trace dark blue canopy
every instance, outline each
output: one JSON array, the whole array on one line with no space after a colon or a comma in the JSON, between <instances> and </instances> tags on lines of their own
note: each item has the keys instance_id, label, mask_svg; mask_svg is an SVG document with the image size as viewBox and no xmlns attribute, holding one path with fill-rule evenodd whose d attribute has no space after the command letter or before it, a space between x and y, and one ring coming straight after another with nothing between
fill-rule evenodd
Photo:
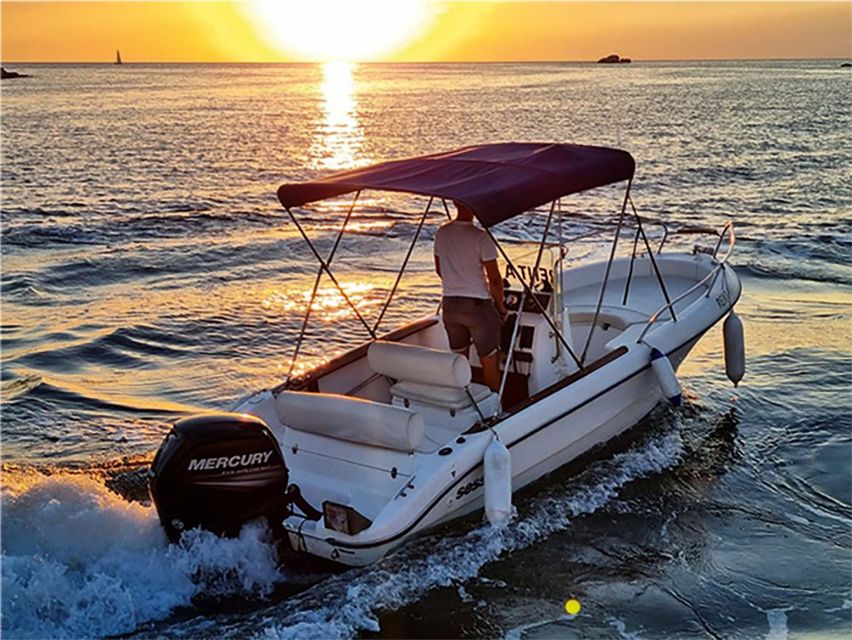
<instances>
[{"instance_id":1,"label":"dark blue canopy","mask_svg":"<svg viewBox=\"0 0 852 640\"><path fill-rule=\"evenodd\" d=\"M633 178L635 164L632 156L624 151L610 148L564 144L522 143L499 143L467 147L454 151L382 163L350 171L333 174L314 181L282 185L278 190L279 201L288 208L364 189L412 193L458 201L471 209L486 228L560 197Z\"/></svg>"}]
</instances>

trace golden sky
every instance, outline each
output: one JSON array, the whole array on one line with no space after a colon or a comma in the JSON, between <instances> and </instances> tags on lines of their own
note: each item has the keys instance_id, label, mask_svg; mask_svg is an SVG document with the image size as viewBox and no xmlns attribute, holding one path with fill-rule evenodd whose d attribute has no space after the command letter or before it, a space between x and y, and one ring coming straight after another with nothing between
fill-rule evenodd
<instances>
[{"instance_id":1,"label":"golden sky","mask_svg":"<svg viewBox=\"0 0 852 640\"><path fill-rule=\"evenodd\" d=\"M346 57L405 61L538 60L592 60L612 52L637 59L852 58L852 2L602 2L596 3L421 0L248 0L241 2L2 2L2 60L7 61L111 61L117 47L126 61L283 61Z\"/></svg>"}]
</instances>

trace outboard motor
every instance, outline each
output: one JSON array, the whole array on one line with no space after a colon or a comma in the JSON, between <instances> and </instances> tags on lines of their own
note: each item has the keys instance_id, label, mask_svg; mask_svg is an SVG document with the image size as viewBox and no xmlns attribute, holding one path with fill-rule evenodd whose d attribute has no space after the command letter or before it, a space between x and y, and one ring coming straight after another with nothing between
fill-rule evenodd
<instances>
[{"instance_id":1,"label":"outboard motor","mask_svg":"<svg viewBox=\"0 0 852 640\"><path fill-rule=\"evenodd\" d=\"M288 471L277 440L262 420L246 414L223 413L194 416L177 421L157 452L149 472L149 488L161 522L171 540L176 542L184 530L199 526L220 535L236 536L247 521L263 516L268 517L273 530L279 526L287 510Z\"/></svg>"}]
</instances>

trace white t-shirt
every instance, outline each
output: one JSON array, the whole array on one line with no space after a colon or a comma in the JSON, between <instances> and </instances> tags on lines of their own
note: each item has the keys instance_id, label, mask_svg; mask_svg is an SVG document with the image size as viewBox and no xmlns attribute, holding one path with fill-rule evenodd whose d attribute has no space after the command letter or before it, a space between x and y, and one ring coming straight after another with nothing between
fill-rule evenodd
<instances>
[{"instance_id":1,"label":"white t-shirt","mask_svg":"<svg viewBox=\"0 0 852 640\"><path fill-rule=\"evenodd\" d=\"M439 261L442 281L442 291L444 296L458 296L489 299L490 295L486 280L483 263L497 258L497 248L487 233L470 222L454 220L441 226L435 235L434 252Z\"/></svg>"}]
</instances>

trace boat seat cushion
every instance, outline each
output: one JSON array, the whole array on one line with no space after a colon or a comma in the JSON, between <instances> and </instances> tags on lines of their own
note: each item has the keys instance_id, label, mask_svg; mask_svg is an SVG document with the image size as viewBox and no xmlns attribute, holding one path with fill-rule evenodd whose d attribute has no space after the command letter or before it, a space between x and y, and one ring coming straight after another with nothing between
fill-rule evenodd
<instances>
[{"instance_id":1,"label":"boat seat cushion","mask_svg":"<svg viewBox=\"0 0 852 640\"><path fill-rule=\"evenodd\" d=\"M404 408L357 398L327 393L318 393L283 391L278 394L275 403L276 412L281 423L296 430L310 432L342 440L400 451L414 452L422 443L425 431L424 421L419 414Z\"/></svg>"},{"instance_id":2,"label":"boat seat cushion","mask_svg":"<svg viewBox=\"0 0 852 640\"><path fill-rule=\"evenodd\" d=\"M430 385L438 385L444 387L452 387L463 390L471 381L471 370L468 360L461 354L420 346L394 342L376 341L368 348L368 360L371 370L395 380Z\"/></svg>"},{"instance_id":3,"label":"boat seat cushion","mask_svg":"<svg viewBox=\"0 0 852 640\"><path fill-rule=\"evenodd\" d=\"M404 381L394 384L390 390L393 397L414 403L431 405L457 411L472 406L471 400L464 388L451 387ZM469 385L469 390L474 401L478 404L485 402L492 393L490 388L481 384L474 383Z\"/></svg>"}]
</instances>

